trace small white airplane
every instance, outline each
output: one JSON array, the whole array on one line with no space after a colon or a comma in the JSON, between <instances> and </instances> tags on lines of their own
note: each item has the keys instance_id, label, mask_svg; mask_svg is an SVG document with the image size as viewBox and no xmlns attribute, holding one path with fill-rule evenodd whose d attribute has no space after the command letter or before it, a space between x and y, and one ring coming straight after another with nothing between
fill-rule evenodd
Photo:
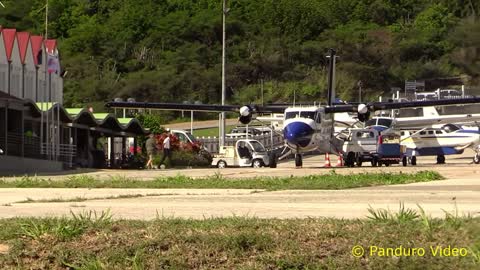
<instances>
[{"instance_id":1,"label":"small white airplane","mask_svg":"<svg viewBox=\"0 0 480 270\"><path fill-rule=\"evenodd\" d=\"M465 149L469 148L476 151L472 161L476 164L480 164L480 131L478 126L476 127L461 126L452 124L447 124L437 128L426 128L418 130L410 129L401 130L401 145L403 145L407 148L406 155L410 157L412 166L416 164L416 156L437 156L437 163L441 164L445 163L445 155L462 154Z\"/></svg>"},{"instance_id":2,"label":"small white airplane","mask_svg":"<svg viewBox=\"0 0 480 270\"><path fill-rule=\"evenodd\" d=\"M235 105L219 105L197 104L169 103L143 102L110 102L106 103L106 107L117 108L171 110L188 110L218 112L235 112L239 113L239 121L243 124L248 124L257 117L258 114L267 113L284 113L283 129L283 133L286 146L295 154L295 164L298 168L302 166L302 154L309 151L318 150L322 153L340 154L343 142L334 135L334 121L333 114L337 113L352 112L357 114L358 118L362 121L368 120L370 113L375 111L384 110L391 110L403 108L417 108L429 106L439 106L465 104L480 103L480 98L475 97L462 99L421 101L401 102L375 102L364 104L350 104L334 105L333 98L335 96L333 86L333 61L330 61L330 71L329 76L327 105L322 105L305 107L248 105L241 106ZM334 59L335 55L335 50L330 50L330 59Z\"/></svg>"},{"instance_id":3,"label":"small white airplane","mask_svg":"<svg viewBox=\"0 0 480 270\"><path fill-rule=\"evenodd\" d=\"M365 126L380 129L393 129L401 131L401 145L406 146L406 156L408 156L411 164L416 166L416 156L437 156L437 163L441 164L445 163L445 155L449 155L462 154L466 148L470 148L476 152L473 159L477 165L480 158L479 138L480 134L478 126L474 127L464 126L460 124L473 124L480 120L480 114L439 115L437 110L433 107L423 107L423 116L413 117L399 117L395 118L387 117L375 117L365 122Z\"/></svg>"}]
</instances>

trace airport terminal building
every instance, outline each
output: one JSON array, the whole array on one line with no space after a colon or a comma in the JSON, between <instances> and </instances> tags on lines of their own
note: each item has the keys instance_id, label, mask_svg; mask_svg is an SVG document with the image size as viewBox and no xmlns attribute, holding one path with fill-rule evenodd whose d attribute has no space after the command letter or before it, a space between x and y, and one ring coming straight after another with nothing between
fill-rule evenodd
<instances>
[{"instance_id":1,"label":"airport terminal building","mask_svg":"<svg viewBox=\"0 0 480 270\"><path fill-rule=\"evenodd\" d=\"M119 156L114 153L126 153L126 139L147 133L136 119L119 119L111 114L98 114L86 108L63 108L63 79L60 59L56 39L45 39L41 36L0 27L0 174L21 173L33 173L51 171L59 171L67 168L82 167L98 167L113 166L126 158L124 154ZM109 147L107 153L97 146L100 138L111 140L113 147ZM113 143L120 140L120 145ZM115 147L122 147L115 151Z\"/></svg>"}]
</instances>

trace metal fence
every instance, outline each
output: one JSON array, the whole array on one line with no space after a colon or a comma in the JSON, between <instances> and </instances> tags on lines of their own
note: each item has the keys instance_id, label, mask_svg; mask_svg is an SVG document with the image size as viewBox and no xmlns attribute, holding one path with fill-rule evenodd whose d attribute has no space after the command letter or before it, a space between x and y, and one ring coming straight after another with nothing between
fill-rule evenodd
<instances>
[{"instance_id":1,"label":"metal fence","mask_svg":"<svg viewBox=\"0 0 480 270\"><path fill-rule=\"evenodd\" d=\"M283 147L284 144L283 135L275 133L273 134L266 133L268 134L256 135L248 136L248 139L253 139L257 140L263 144L267 149L274 149L278 148ZM219 138L215 137L197 137L198 140L202 142L202 144L206 147L209 152L214 153L219 153ZM237 137L225 137L225 146L234 146L238 140L247 138L244 136L239 136Z\"/></svg>"},{"instance_id":2,"label":"metal fence","mask_svg":"<svg viewBox=\"0 0 480 270\"><path fill-rule=\"evenodd\" d=\"M70 167L72 166L72 161L76 154L76 146L69 144L60 144L55 146L49 145L48 152L47 151L47 143L41 143L39 136L25 136L21 133L13 132L7 132L7 147L5 147L5 136L0 135L0 147L3 151L7 150L7 155L21 157L37 159L45 159L47 153L51 153L55 158L52 159L56 160L61 161ZM23 144L22 141L22 136L24 136L23 139ZM23 156L22 153L22 146L23 148Z\"/></svg>"},{"instance_id":3,"label":"metal fence","mask_svg":"<svg viewBox=\"0 0 480 270\"><path fill-rule=\"evenodd\" d=\"M7 145L5 145L5 138L4 134L0 135L0 148L5 151L6 151L8 155L15 156L21 156L22 154L22 137L21 139L22 134L19 133L9 132L7 134Z\"/></svg>"},{"instance_id":4,"label":"metal fence","mask_svg":"<svg viewBox=\"0 0 480 270\"><path fill-rule=\"evenodd\" d=\"M72 144L58 144L54 146L52 144L42 143L41 148L41 154L51 153L51 154L55 160L61 161L65 164L70 168L73 167L73 160L76 155L76 145Z\"/></svg>"}]
</instances>

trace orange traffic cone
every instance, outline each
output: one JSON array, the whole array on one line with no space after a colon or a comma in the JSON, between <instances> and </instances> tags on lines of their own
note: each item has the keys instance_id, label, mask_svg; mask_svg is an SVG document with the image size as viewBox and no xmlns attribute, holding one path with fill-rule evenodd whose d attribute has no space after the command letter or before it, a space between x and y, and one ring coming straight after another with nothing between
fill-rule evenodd
<instances>
[{"instance_id":1,"label":"orange traffic cone","mask_svg":"<svg viewBox=\"0 0 480 270\"><path fill-rule=\"evenodd\" d=\"M329 153L326 153L325 156L325 163L324 167L331 167L330 156L329 158Z\"/></svg>"},{"instance_id":2,"label":"orange traffic cone","mask_svg":"<svg viewBox=\"0 0 480 270\"><path fill-rule=\"evenodd\" d=\"M343 167L344 165L343 154L339 153L336 165L336 167Z\"/></svg>"}]
</instances>

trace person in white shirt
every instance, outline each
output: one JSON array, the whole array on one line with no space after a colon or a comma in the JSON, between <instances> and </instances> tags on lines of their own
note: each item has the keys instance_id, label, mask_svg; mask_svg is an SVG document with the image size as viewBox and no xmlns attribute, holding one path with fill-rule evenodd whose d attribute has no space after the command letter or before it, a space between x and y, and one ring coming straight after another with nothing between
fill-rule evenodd
<instances>
[{"instance_id":1,"label":"person in white shirt","mask_svg":"<svg viewBox=\"0 0 480 270\"><path fill-rule=\"evenodd\" d=\"M170 137L171 135L168 129L166 138L163 141L163 155L159 165L163 164L166 158L168 157L171 166L173 166L172 160L171 157L171 148ZM166 166L165 163L164 165Z\"/></svg>"}]
</instances>

